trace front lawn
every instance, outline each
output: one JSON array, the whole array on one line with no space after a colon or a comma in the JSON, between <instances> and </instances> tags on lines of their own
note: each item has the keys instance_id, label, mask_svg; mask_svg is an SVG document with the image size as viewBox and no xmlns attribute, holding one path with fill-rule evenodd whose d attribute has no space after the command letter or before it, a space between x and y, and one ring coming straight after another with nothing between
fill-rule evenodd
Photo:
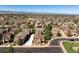
<instances>
[{"instance_id":1,"label":"front lawn","mask_svg":"<svg viewBox=\"0 0 79 59\"><path fill-rule=\"evenodd\" d=\"M69 53L76 53L76 49L75 51L72 47L74 47L79 46L79 43L69 42L64 42L62 43L64 47L67 51Z\"/></svg>"}]
</instances>

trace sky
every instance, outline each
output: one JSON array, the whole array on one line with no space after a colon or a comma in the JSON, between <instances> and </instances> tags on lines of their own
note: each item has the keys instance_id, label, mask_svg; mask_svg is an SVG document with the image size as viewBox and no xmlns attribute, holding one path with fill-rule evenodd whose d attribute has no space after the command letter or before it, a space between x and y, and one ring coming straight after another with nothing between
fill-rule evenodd
<instances>
[{"instance_id":1,"label":"sky","mask_svg":"<svg viewBox=\"0 0 79 59\"><path fill-rule=\"evenodd\" d=\"M56 14L54 13L59 14L79 14L79 5L0 5L0 11L24 11L28 12L41 13L53 13Z\"/></svg>"}]
</instances>

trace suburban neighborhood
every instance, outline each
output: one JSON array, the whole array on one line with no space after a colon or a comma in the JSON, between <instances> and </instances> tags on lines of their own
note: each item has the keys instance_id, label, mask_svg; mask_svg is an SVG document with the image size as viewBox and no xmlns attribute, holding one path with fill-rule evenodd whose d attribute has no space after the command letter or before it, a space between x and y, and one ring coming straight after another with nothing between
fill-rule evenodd
<instances>
[{"instance_id":1,"label":"suburban neighborhood","mask_svg":"<svg viewBox=\"0 0 79 59\"><path fill-rule=\"evenodd\" d=\"M16 52L21 53L19 52L23 53L27 53L25 52L32 53L34 52L39 53L44 53L42 52L46 53L44 52L51 53L78 53L79 51L79 16L77 15L65 15L59 14L61 15L53 14L23 14L11 13L11 14L6 13L4 14L0 14L0 52L4 53L11 52L18 53Z\"/></svg>"}]
</instances>

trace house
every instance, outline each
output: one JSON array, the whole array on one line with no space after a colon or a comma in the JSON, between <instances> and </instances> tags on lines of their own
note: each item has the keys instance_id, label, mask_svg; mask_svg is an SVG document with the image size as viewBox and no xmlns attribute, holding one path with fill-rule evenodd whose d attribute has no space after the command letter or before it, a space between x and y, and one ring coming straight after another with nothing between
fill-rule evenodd
<instances>
[{"instance_id":1,"label":"house","mask_svg":"<svg viewBox=\"0 0 79 59\"><path fill-rule=\"evenodd\" d=\"M18 19L20 20L16 20L15 24L18 25L20 25L26 23L26 20L22 20Z\"/></svg>"},{"instance_id":2,"label":"house","mask_svg":"<svg viewBox=\"0 0 79 59\"><path fill-rule=\"evenodd\" d=\"M41 21L39 20L37 20L35 24L35 28L43 28L43 25Z\"/></svg>"},{"instance_id":3,"label":"house","mask_svg":"<svg viewBox=\"0 0 79 59\"><path fill-rule=\"evenodd\" d=\"M22 31L15 36L14 41L16 44L17 44L20 39L24 44L24 42L26 39L26 38L29 34L29 29L23 29Z\"/></svg>"},{"instance_id":4,"label":"house","mask_svg":"<svg viewBox=\"0 0 79 59\"><path fill-rule=\"evenodd\" d=\"M39 28L38 31L37 29L34 35L34 37L32 43L34 45L39 45L44 43L45 41L43 34L42 36L42 32Z\"/></svg>"},{"instance_id":5,"label":"house","mask_svg":"<svg viewBox=\"0 0 79 59\"><path fill-rule=\"evenodd\" d=\"M79 37L79 26L77 26L76 31L76 32Z\"/></svg>"},{"instance_id":6,"label":"house","mask_svg":"<svg viewBox=\"0 0 79 59\"><path fill-rule=\"evenodd\" d=\"M72 35L72 33L70 29L65 29L64 32L68 37L71 37Z\"/></svg>"},{"instance_id":7,"label":"house","mask_svg":"<svg viewBox=\"0 0 79 59\"><path fill-rule=\"evenodd\" d=\"M3 34L3 38L4 42L9 42L11 38L9 37L11 37L11 33L7 32L8 33Z\"/></svg>"}]
</instances>

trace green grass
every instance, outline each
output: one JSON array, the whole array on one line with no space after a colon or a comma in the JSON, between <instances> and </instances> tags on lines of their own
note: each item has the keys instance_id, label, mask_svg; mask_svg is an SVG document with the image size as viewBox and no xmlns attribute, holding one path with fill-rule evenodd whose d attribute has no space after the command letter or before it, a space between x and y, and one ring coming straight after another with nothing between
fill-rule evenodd
<instances>
[{"instance_id":1,"label":"green grass","mask_svg":"<svg viewBox=\"0 0 79 59\"><path fill-rule=\"evenodd\" d=\"M79 43L67 42L63 42L63 45L65 49L66 49L68 53L76 53L76 49L75 51L72 47L79 46Z\"/></svg>"}]
</instances>

